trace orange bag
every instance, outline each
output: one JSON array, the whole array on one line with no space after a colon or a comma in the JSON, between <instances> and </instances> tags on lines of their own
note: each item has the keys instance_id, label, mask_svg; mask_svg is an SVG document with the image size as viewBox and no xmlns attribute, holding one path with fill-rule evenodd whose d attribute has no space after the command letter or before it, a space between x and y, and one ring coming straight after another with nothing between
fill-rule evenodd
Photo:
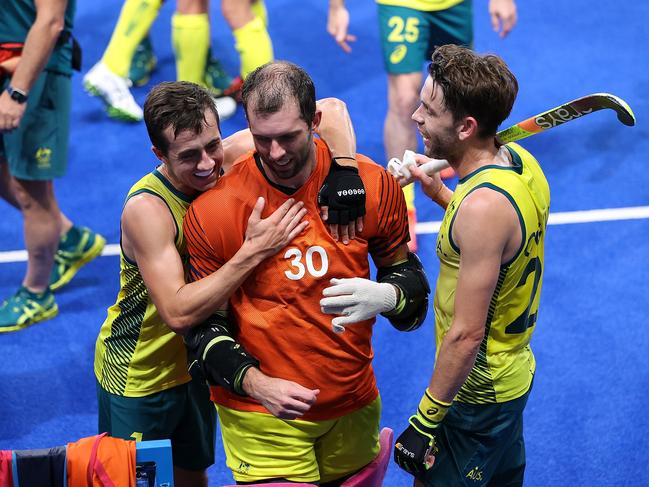
<instances>
[{"instance_id":1,"label":"orange bag","mask_svg":"<svg viewBox=\"0 0 649 487\"><path fill-rule=\"evenodd\" d=\"M67 487L135 487L136 457L136 448L135 441L112 438L104 434L80 439L76 442L67 444Z\"/></svg>"}]
</instances>

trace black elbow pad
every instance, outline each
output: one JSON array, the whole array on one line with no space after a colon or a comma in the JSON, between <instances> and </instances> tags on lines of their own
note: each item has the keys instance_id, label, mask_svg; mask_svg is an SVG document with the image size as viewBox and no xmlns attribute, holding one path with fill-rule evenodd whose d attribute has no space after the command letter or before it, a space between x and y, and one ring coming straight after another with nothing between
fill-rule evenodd
<instances>
[{"instance_id":1,"label":"black elbow pad","mask_svg":"<svg viewBox=\"0 0 649 487\"><path fill-rule=\"evenodd\" d=\"M384 315L397 330L404 331L411 331L421 326L427 314L428 306L428 296L430 292L430 287L423 267L418 257L413 253L408 253L407 261L389 267L379 268L377 272L377 282L395 284L401 291L405 303L402 309L397 313L393 311Z\"/></svg>"},{"instance_id":2,"label":"black elbow pad","mask_svg":"<svg viewBox=\"0 0 649 487\"><path fill-rule=\"evenodd\" d=\"M245 395L242 386L243 377L247 368L259 366L259 361L249 354L232 336L227 318L220 314L215 314L202 324L193 328L185 335L184 340L187 350L190 374L195 378L202 378L212 385L219 385L239 395Z\"/></svg>"}]
</instances>

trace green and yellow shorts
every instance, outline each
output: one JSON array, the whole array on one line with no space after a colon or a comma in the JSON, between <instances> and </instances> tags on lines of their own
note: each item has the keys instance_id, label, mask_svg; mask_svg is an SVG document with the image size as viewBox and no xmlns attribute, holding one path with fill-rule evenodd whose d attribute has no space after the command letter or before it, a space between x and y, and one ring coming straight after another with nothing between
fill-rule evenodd
<instances>
[{"instance_id":1,"label":"green and yellow shorts","mask_svg":"<svg viewBox=\"0 0 649 487\"><path fill-rule=\"evenodd\" d=\"M471 46L473 41L473 25L472 0L467 0L446 10L434 11L422 11L405 7L378 4L378 14L383 56L386 69L389 74L404 74L421 72L423 64L429 60L436 46L447 44L455 44L467 46Z\"/></svg>"}]
</instances>

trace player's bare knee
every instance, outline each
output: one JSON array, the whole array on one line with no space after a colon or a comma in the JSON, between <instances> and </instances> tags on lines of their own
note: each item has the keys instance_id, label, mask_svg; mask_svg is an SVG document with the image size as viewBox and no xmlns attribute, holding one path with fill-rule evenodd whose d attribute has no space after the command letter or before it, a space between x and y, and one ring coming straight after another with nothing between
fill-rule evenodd
<instances>
[{"instance_id":1,"label":"player's bare knee","mask_svg":"<svg viewBox=\"0 0 649 487\"><path fill-rule=\"evenodd\" d=\"M15 179L12 187L14 195L22 211L49 211L56 207L51 181L34 181Z\"/></svg>"},{"instance_id":2,"label":"player's bare knee","mask_svg":"<svg viewBox=\"0 0 649 487\"><path fill-rule=\"evenodd\" d=\"M402 120L410 120L411 116L418 106L419 100L418 94L416 90L405 90L392 94L389 98L389 110L397 117Z\"/></svg>"},{"instance_id":3,"label":"player's bare knee","mask_svg":"<svg viewBox=\"0 0 649 487\"><path fill-rule=\"evenodd\" d=\"M176 5L176 9L179 14L187 15L191 15L207 13L209 9L209 0L177 0Z\"/></svg>"},{"instance_id":4,"label":"player's bare knee","mask_svg":"<svg viewBox=\"0 0 649 487\"><path fill-rule=\"evenodd\" d=\"M232 28L236 28L246 24L254 18L251 8L251 2L247 0L221 0L221 10L224 18Z\"/></svg>"}]
</instances>

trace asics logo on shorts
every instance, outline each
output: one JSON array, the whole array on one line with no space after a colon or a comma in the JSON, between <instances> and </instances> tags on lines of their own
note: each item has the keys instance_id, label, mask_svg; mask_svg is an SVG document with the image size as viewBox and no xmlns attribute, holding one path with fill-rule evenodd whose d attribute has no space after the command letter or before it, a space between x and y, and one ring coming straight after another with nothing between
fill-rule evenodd
<instances>
[{"instance_id":1,"label":"asics logo on shorts","mask_svg":"<svg viewBox=\"0 0 649 487\"><path fill-rule=\"evenodd\" d=\"M401 62L405 57L407 53L407 47L404 43L396 46L390 55L390 63L397 64Z\"/></svg>"}]
</instances>

